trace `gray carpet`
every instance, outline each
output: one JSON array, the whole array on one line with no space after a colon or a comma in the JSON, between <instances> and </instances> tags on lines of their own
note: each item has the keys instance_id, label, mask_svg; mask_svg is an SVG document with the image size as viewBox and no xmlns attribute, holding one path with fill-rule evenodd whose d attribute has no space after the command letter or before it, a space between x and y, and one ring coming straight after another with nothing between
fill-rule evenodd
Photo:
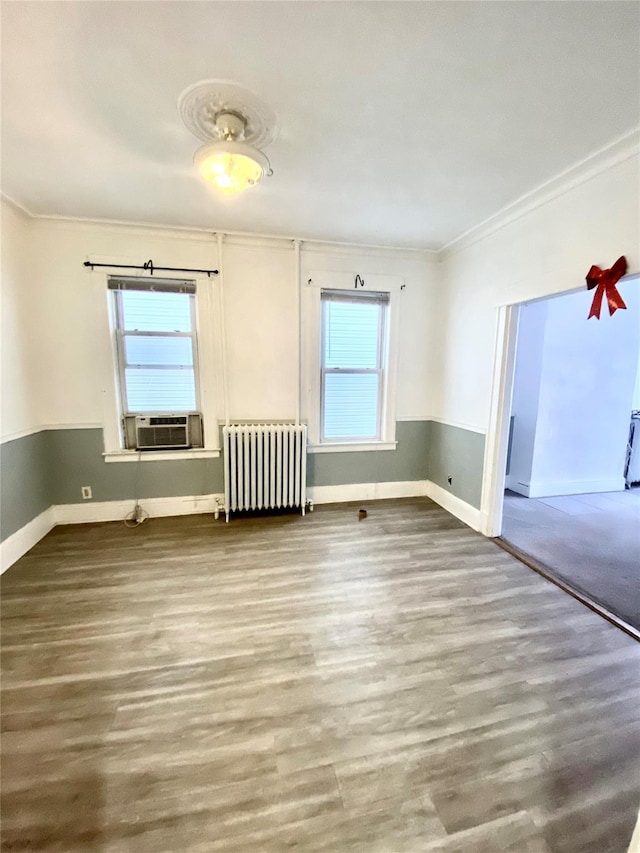
<instances>
[{"instance_id":1,"label":"gray carpet","mask_svg":"<svg viewBox=\"0 0 640 853\"><path fill-rule=\"evenodd\" d=\"M502 539L546 566L549 572L618 616L640 631L640 487L622 492L536 499L528 499L510 492L505 495Z\"/></svg>"}]
</instances>

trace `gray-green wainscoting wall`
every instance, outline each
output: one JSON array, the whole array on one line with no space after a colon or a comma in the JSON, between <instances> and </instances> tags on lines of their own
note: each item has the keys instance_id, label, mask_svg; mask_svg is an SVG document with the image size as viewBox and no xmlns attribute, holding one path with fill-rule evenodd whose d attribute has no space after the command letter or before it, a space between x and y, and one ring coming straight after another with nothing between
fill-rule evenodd
<instances>
[{"instance_id":1,"label":"gray-green wainscoting wall","mask_svg":"<svg viewBox=\"0 0 640 853\"><path fill-rule=\"evenodd\" d=\"M430 420L428 471L428 479L450 492L475 508L480 509L484 458L485 435L474 431ZM452 483L447 482L451 477Z\"/></svg>"},{"instance_id":2,"label":"gray-green wainscoting wall","mask_svg":"<svg viewBox=\"0 0 640 853\"><path fill-rule=\"evenodd\" d=\"M35 433L7 441L0 445L0 541L4 540L47 509L52 504L51 495L50 455L48 449L50 432L45 431Z\"/></svg>"},{"instance_id":3,"label":"gray-green wainscoting wall","mask_svg":"<svg viewBox=\"0 0 640 853\"><path fill-rule=\"evenodd\" d=\"M91 485L94 502L133 499L136 494L141 498L184 496L220 493L224 488L222 458L131 463L105 463L103 456L103 438L101 428L46 430L1 444L1 538L5 539L52 505L77 503L81 502L81 486ZM361 483L430 480L478 509L480 502L485 435L431 421L419 421L401 421L397 423L397 449L392 451L364 451L337 453L309 454L307 483L310 487Z\"/></svg>"}]
</instances>

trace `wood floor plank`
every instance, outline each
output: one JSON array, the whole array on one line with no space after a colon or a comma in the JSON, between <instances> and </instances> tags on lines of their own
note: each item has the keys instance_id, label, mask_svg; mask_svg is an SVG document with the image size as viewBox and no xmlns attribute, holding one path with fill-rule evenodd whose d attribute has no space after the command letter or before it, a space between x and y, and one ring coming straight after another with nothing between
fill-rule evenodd
<instances>
[{"instance_id":1,"label":"wood floor plank","mask_svg":"<svg viewBox=\"0 0 640 853\"><path fill-rule=\"evenodd\" d=\"M150 520L136 531L111 523L56 528L2 578L2 850L121 853L278 853L291 850L343 853L625 853L640 800L640 645L426 499L370 503L366 521L358 522L356 505L322 507L306 517L283 515L238 518L228 525L205 516Z\"/></svg>"}]
</instances>

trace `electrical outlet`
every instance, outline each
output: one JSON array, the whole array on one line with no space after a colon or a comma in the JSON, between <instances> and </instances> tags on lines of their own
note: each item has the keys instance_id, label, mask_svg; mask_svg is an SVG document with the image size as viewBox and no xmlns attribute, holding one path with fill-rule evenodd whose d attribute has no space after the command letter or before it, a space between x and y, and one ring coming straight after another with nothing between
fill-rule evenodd
<instances>
[{"instance_id":1,"label":"electrical outlet","mask_svg":"<svg viewBox=\"0 0 640 853\"><path fill-rule=\"evenodd\" d=\"M85 499L92 499L92 490L90 486L83 486L82 488L81 486L82 498Z\"/></svg>"}]
</instances>

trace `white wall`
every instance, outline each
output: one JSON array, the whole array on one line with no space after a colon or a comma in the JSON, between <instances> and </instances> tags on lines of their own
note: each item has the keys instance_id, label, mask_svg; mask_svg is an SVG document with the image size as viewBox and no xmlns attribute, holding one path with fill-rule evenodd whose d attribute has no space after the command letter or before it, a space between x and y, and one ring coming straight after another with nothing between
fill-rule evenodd
<instances>
[{"instance_id":1,"label":"white wall","mask_svg":"<svg viewBox=\"0 0 640 853\"><path fill-rule=\"evenodd\" d=\"M601 320L587 320L582 292L569 294L525 306L521 310L512 412L516 417L511 458L526 456L530 471L518 469L519 477L515 483L508 477L509 487L533 497L624 489L623 470L640 340L640 294L638 282L620 283L619 288L628 310L619 310L612 319L606 313ZM535 398L535 414L531 398L523 403L523 391ZM519 424L521 413L525 422Z\"/></svg>"},{"instance_id":2,"label":"white wall","mask_svg":"<svg viewBox=\"0 0 640 853\"><path fill-rule=\"evenodd\" d=\"M33 295L30 263L31 253L29 243L32 222L9 203L2 198L1 219L0 279L1 283L0 312L1 316L1 338L0 433L3 440L27 432L38 425L35 388L37 372L37 366L34 349Z\"/></svg>"},{"instance_id":3,"label":"white wall","mask_svg":"<svg viewBox=\"0 0 640 853\"><path fill-rule=\"evenodd\" d=\"M441 375L434 394L434 415L452 422L467 422L486 430L489 414L498 306L527 300L583 287L586 273L593 263L608 267L622 254L626 255L630 272L640 272L639 169L637 148L635 154L620 156L600 172L594 169L577 178L548 200L542 197L537 207L533 203L515 218L478 231L454 245L443 257L444 278L441 312L443 328L439 338L438 360L441 365ZM585 289L580 293L586 318L592 294ZM610 319L606 311L602 324Z\"/></svg>"},{"instance_id":4,"label":"white wall","mask_svg":"<svg viewBox=\"0 0 640 853\"><path fill-rule=\"evenodd\" d=\"M214 239L184 234L172 237L162 232L56 221L36 220L32 223L33 236L31 261L36 331L34 342L40 367L38 388L40 424L45 425L101 425L103 416L103 390L105 386L105 370L110 372L112 363L109 336L105 332L107 297L97 291L91 273L81 265L88 258L138 264L150 258L158 265L210 268L217 264L217 252Z\"/></svg>"},{"instance_id":5,"label":"white wall","mask_svg":"<svg viewBox=\"0 0 640 853\"><path fill-rule=\"evenodd\" d=\"M400 420L430 419L433 407L433 391L438 381L439 367L434 358L436 330L439 322L436 311L440 278L440 266L435 253L407 252L393 252L375 249L333 248L325 244L307 244L302 253L301 274L303 283L317 270L340 272L357 272L366 280L368 274L401 276L405 284L400 304L400 323L396 417Z\"/></svg>"},{"instance_id":6,"label":"white wall","mask_svg":"<svg viewBox=\"0 0 640 853\"><path fill-rule=\"evenodd\" d=\"M296 288L294 253L290 241L274 242L270 245L254 245L247 241L238 246L232 242L223 249L224 291L226 321L227 363L229 382L229 412L232 420L255 419L293 419L295 415L298 374L297 367L298 362Z\"/></svg>"},{"instance_id":7,"label":"white wall","mask_svg":"<svg viewBox=\"0 0 640 853\"><path fill-rule=\"evenodd\" d=\"M45 425L98 425L102 423L104 374L111 362L108 337L104 333L106 300L96 293L91 274L81 265L87 259L140 264L151 257L157 266L208 268L218 267L217 244L213 234L36 219L31 224L33 237L29 263L33 331L31 339L39 369L37 392L39 400L38 418ZM292 241L226 237L223 254L229 405L231 419L286 419L294 417L298 384L298 324L294 251ZM424 252L355 249L329 245L303 244L301 264L304 273L309 269L355 270L363 274L390 271L403 277L406 286L401 323L400 377L397 410L399 418L429 418L431 411L431 391L435 378L430 324L437 290L439 266Z\"/></svg>"}]
</instances>

